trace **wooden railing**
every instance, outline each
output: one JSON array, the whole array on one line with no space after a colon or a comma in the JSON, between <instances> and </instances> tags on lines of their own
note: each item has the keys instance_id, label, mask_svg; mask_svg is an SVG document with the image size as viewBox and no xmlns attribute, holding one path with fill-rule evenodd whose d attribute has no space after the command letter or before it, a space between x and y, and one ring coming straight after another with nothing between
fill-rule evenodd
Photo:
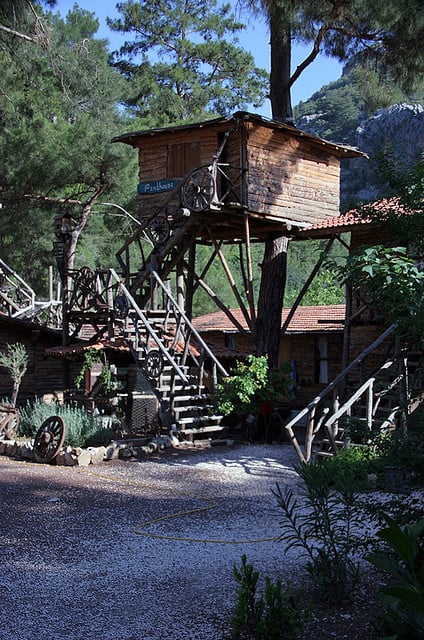
<instances>
[{"instance_id":1,"label":"wooden railing","mask_svg":"<svg viewBox=\"0 0 424 640\"><path fill-rule=\"evenodd\" d=\"M333 450L337 453L336 435L337 437L338 421L345 415L350 415L353 406L366 395L366 420L368 425L371 426L377 404L381 400L375 393L375 381L388 369L394 365L395 360L388 360L340 406L341 389L346 386L346 381L349 375L362 364L365 359L385 340L394 333L397 325L393 324L376 340L358 356L328 386L291 420L284 426L299 458L302 463L310 463L312 456L312 448L313 442L318 432L325 430ZM294 431L295 427L306 422L304 451L302 450ZM399 384L405 379L402 374L398 379Z\"/></svg>"}]
</instances>

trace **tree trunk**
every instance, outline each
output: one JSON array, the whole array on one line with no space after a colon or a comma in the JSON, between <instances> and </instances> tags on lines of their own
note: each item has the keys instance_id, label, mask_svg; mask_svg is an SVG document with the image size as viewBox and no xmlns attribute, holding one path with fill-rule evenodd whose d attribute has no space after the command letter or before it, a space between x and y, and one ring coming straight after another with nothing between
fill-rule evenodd
<instances>
[{"instance_id":1,"label":"tree trunk","mask_svg":"<svg viewBox=\"0 0 424 640\"><path fill-rule=\"evenodd\" d=\"M286 279L287 253L289 238L285 236L275 236L267 239L265 245L264 256L258 302L257 318L255 329L255 347L256 355L267 355L270 368L278 366L279 346L280 340L282 309L284 298Z\"/></svg>"},{"instance_id":2,"label":"tree trunk","mask_svg":"<svg viewBox=\"0 0 424 640\"><path fill-rule=\"evenodd\" d=\"M282 122L289 124L293 124L293 112L291 100L291 49L292 45L290 28L284 24L276 9L269 13L270 41L271 58L270 79L270 99L273 119Z\"/></svg>"}]
</instances>

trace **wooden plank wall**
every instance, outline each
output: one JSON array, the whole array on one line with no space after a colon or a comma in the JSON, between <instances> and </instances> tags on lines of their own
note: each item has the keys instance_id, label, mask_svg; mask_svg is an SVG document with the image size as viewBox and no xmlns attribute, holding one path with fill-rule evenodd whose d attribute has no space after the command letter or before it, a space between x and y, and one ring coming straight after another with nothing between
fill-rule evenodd
<instances>
[{"instance_id":1,"label":"wooden plank wall","mask_svg":"<svg viewBox=\"0 0 424 640\"><path fill-rule=\"evenodd\" d=\"M11 323L0 323L0 349L4 351L7 345L19 342L26 346L29 358L28 370L22 381L18 397L18 405L23 405L28 400L33 400L37 397L41 397L45 394L55 394L63 391L65 386L63 359L50 357L46 358L44 354L47 348L61 345L61 335L56 338L38 331L33 331L25 327L15 326ZM12 381L5 369L0 367L0 400L3 401L11 396L12 386ZM71 377L72 381L76 376L81 365L76 363L72 366Z\"/></svg>"},{"instance_id":2,"label":"wooden plank wall","mask_svg":"<svg viewBox=\"0 0 424 640\"><path fill-rule=\"evenodd\" d=\"M316 147L308 140L291 136L285 131L249 124L249 134L247 143L249 178L248 206L249 211L275 217L279 217L302 223L314 223L331 217L339 213L339 189L340 167L339 159Z\"/></svg>"},{"instance_id":3,"label":"wooden plank wall","mask_svg":"<svg viewBox=\"0 0 424 640\"><path fill-rule=\"evenodd\" d=\"M217 150L219 130L212 128L199 128L199 129L176 131L164 133L143 139L140 143L138 155L139 161L139 182L167 179L184 179L184 175L168 175L168 145L200 143L200 155L196 152L193 166L189 168L188 173L191 169L210 164ZM168 202L170 193L166 192L152 195L139 195L139 216L149 215L163 208L163 212L171 216L180 206L178 189L173 198Z\"/></svg>"}]
</instances>

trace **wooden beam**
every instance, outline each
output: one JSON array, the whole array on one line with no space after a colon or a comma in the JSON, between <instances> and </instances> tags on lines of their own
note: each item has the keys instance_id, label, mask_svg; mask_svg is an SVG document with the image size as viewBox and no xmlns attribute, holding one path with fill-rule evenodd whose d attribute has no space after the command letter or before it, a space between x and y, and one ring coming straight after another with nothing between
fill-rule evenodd
<instances>
[{"instance_id":1,"label":"wooden beam","mask_svg":"<svg viewBox=\"0 0 424 640\"><path fill-rule=\"evenodd\" d=\"M246 246L247 270L247 278L248 282L247 291L247 296L249 304L251 319L252 317L252 323L254 327L256 320L256 313L254 301L253 288L253 274L252 263L251 250L250 231L249 218L246 213L244 216L245 246Z\"/></svg>"},{"instance_id":2,"label":"wooden beam","mask_svg":"<svg viewBox=\"0 0 424 640\"><path fill-rule=\"evenodd\" d=\"M224 255L215 240L213 238L213 241L217 254L220 259L229 283L239 305L241 311L249 328L252 332L252 320L250 316L242 298L237 288L237 286L233 277L229 266Z\"/></svg>"},{"instance_id":3,"label":"wooden beam","mask_svg":"<svg viewBox=\"0 0 424 640\"><path fill-rule=\"evenodd\" d=\"M251 340L251 332L244 327L235 317L231 312L231 310L224 304L213 290L194 272L193 275L198 285L202 287L205 291L212 299L217 306L223 311L230 321L237 329ZM185 263L186 267L189 266Z\"/></svg>"}]
</instances>

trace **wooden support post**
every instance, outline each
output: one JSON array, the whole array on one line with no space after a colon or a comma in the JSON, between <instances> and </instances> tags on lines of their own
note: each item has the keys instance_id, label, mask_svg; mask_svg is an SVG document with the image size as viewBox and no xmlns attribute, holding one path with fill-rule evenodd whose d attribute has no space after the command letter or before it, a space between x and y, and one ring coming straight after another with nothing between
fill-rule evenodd
<instances>
[{"instance_id":1,"label":"wooden support post","mask_svg":"<svg viewBox=\"0 0 424 640\"><path fill-rule=\"evenodd\" d=\"M247 296L253 327L256 320L256 311L254 302L253 287L253 276L252 261L251 250L250 233L249 218L246 212L244 218L245 242L246 247L247 275Z\"/></svg>"},{"instance_id":2,"label":"wooden support post","mask_svg":"<svg viewBox=\"0 0 424 640\"><path fill-rule=\"evenodd\" d=\"M250 330L253 328L251 318L246 307L242 298L241 297L234 279L231 272L230 268L222 251L217 245L216 241L212 238L218 256L220 259L226 275L239 306L242 313Z\"/></svg>"}]
</instances>

